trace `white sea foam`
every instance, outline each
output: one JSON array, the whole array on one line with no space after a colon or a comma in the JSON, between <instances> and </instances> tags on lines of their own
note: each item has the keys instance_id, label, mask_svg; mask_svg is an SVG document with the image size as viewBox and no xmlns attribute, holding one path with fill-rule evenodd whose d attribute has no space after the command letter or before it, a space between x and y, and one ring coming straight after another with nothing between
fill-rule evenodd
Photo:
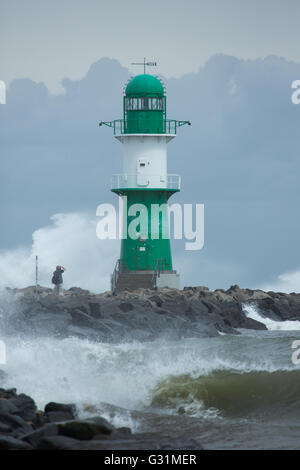
<instances>
[{"instance_id":1,"label":"white sea foam","mask_svg":"<svg viewBox=\"0 0 300 470\"><path fill-rule=\"evenodd\" d=\"M292 321L286 320L288 321L276 321L269 318L263 316L259 313L259 309L253 304L244 304L243 309L248 318L251 318L265 324L268 330L280 330L284 331L291 330L291 331L300 330L300 321L296 320Z\"/></svg>"},{"instance_id":2,"label":"white sea foam","mask_svg":"<svg viewBox=\"0 0 300 470\"><path fill-rule=\"evenodd\" d=\"M25 393L33 397L41 410L47 402L54 401L67 403L74 402L84 416L90 409L93 415L95 410L101 410L101 414L112 420L118 425L126 425L134 429L130 413L114 409L112 415L110 409L103 407L103 402L128 410L143 410L151 404L153 391L158 383L171 376L189 375L196 378L205 375L209 375L217 370L246 372L256 370L272 372L281 369L289 369L294 367L289 358L285 359L282 354L274 355L273 345L268 342L264 347L264 354L260 353L262 339L254 337L245 338L227 335L214 338L192 338L173 341L160 339L152 342L126 342L126 338L118 344L101 343L73 337L61 339L48 336L28 339L18 336L6 336L0 331L0 338L6 344L6 364L0 366L9 375L0 386L7 388L16 387L19 393ZM10 303L10 295L3 293L0 297L0 317L14 313L15 304ZM291 347L283 342L283 353L289 355ZM264 321L254 309L257 320ZM271 321L273 325L287 322L275 322ZM248 307L247 313L252 314Z\"/></svg>"},{"instance_id":3,"label":"white sea foam","mask_svg":"<svg viewBox=\"0 0 300 470\"><path fill-rule=\"evenodd\" d=\"M28 340L16 337L2 337L6 344L7 362L2 368L9 374L2 387L17 387L19 392L26 393L34 398L39 408L43 408L48 401L74 402L83 410L87 407L107 403L127 409L142 410L151 404L151 394L157 383L171 376L186 374L196 377L209 374L216 370L236 370L242 372L252 370L265 370L272 371L278 368L269 357L257 358L249 354L230 342L223 348L224 337L204 339L203 341L198 339L177 341L157 341L145 343L129 343L117 344L99 343L77 338L60 339L47 337Z\"/></svg>"}]
</instances>

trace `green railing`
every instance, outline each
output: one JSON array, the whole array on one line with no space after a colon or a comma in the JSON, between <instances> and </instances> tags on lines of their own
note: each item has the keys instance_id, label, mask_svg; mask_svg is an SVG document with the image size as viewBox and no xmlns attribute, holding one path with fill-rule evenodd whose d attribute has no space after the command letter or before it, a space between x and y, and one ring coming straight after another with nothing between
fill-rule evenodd
<instances>
[{"instance_id":1,"label":"green railing","mask_svg":"<svg viewBox=\"0 0 300 470\"><path fill-rule=\"evenodd\" d=\"M166 259L157 259L157 261L155 267L154 272L152 276L152 286L155 290L157 287L157 278L160 277L160 273L164 271L168 270L169 266L167 264Z\"/></svg>"},{"instance_id":2,"label":"green railing","mask_svg":"<svg viewBox=\"0 0 300 470\"><path fill-rule=\"evenodd\" d=\"M123 119L120 119L111 121L106 122L102 121L99 123L99 127L100 126L104 125L113 129L114 135L118 135L129 134L126 130L126 121ZM173 135L177 133L177 128L187 124L187 125L191 125L190 121L180 121L176 120L164 119L163 133L162 131L161 134L173 134ZM141 133L145 134L145 132L138 132Z\"/></svg>"}]
</instances>

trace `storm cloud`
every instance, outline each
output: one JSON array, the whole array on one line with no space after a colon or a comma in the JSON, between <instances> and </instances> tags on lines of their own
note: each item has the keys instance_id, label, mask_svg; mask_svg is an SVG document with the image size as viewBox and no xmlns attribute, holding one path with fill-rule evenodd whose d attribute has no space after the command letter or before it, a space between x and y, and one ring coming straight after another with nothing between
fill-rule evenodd
<instances>
[{"instance_id":1,"label":"storm cloud","mask_svg":"<svg viewBox=\"0 0 300 470\"><path fill-rule=\"evenodd\" d=\"M299 216L300 132L300 106L291 102L291 83L300 77L300 64L275 56L269 56L263 59L245 60L222 54L213 55L196 73L164 80L167 92L169 118L191 120L192 126L181 128L168 149L168 172L182 174L182 191L172 198L172 202L189 203L203 203L205 207L205 246L198 252L184 252L184 241L173 241L174 267L181 273L183 285L200 284L215 288L238 284L247 288L269 284L284 272L296 272L300 265L299 244L300 225ZM122 114L122 90L129 77L129 71L116 60L104 58L93 64L81 80L63 79L64 94L52 95L44 84L27 79L13 80L8 89L6 105L0 105L1 173L0 177L1 219L0 243L3 252L31 246L33 232L48 225L53 214L88 213L95 214L97 205L104 202L117 204L117 197L110 193L110 175L121 172L122 147L113 137L109 129L98 127L99 121L120 118ZM87 236L80 243L89 245L90 231L86 231ZM111 271L116 260L111 258ZM89 246L96 250L94 242Z\"/></svg>"}]
</instances>

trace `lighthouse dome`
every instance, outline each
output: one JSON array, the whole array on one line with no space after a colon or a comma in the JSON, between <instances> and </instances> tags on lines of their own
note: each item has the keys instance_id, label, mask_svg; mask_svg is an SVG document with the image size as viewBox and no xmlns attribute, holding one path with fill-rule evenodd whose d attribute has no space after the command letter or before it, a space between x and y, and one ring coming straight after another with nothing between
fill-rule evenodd
<instances>
[{"instance_id":1,"label":"lighthouse dome","mask_svg":"<svg viewBox=\"0 0 300 470\"><path fill-rule=\"evenodd\" d=\"M126 96L143 96L147 95L164 96L164 89L162 84L160 80L152 75L146 74L142 74L136 76L129 81L126 87L125 92Z\"/></svg>"}]
</instances>

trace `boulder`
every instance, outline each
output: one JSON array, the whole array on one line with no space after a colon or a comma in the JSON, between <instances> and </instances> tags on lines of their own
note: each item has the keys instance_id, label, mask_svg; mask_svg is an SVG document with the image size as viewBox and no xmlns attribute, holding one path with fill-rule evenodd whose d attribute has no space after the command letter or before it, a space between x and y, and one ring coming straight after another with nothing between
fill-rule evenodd
<instances>
[{"instance_id":1,"label":"boulder","mask_svg":"<svg viewBox=\"0 0 300 470\"><path fill-rule=\"evenodd\" d=\"M262 323L258 321L248 318L243 311L241 305L237 304L230 307L224 310L221 314L225 325L227 325L233 328L245 328L261 330L267 330L267 327Z\"/></svg>"},{"instance_id":2,"label":"boulder","mask_svg":"<svg viewBox=\"0 0 300 470\"><path fill-rule=\"evenodd\" d=\"M81 310L77 308L70 311L70 312L72 319L72 323L77 326L92 327L93 327L94 323L94 319L89 315Z\"/></svg>"},{"instance_id":3,"label":"boulder","mask_svg":"<svg viewBox=\"0 0 300 470\"><path fill-rule=\"evenodd\" d=\"M0 401L0 415L7 414L16 414L20 413L20 411L13 403L13 402L8 399L5 399L1 398Z\"/></svg>"},{"instance_id":4,"label":"boulder","mask_svg":"<svg viewBox=\"0 0 300 470\"><path fill-rule=\"evenodd\" d=\"M51 411L53 412L48 412L46 415L49 422L60 422L72 420L74 417L72 413L61 411Z\"/></svg>"},{"instance_id":5,"label":"boulder","mask_svg":"<svg viewBox=\"0 0 300 470\"><path fill-rule=\"evenodd\" d=\"M102 318L101 309L101 307L99 303L91 302L89 302L90 315L94 318L98 319L101 318Z\"/></svg>"},{"instance_id":6,"label":"boulder","mask_svg":"<svg viewBox=\"0 0 300 470\"><path fill-rule=\"evenodd\" d=\"M76 409L76 405L74 404L67 404L52 402L48 402L50 403L46 404L44 409L45 411L45 413L56 412L63 412L71 414L73 418L75 418L77 414Z\"/></svg>"},{"instance_id":7,"label":"boulder","mask_svg":"<svg viewBox=\"0 0 300 470\"><path fill-rule=\"evenodd\" d=\"M133 307L132 303L126 302L122 302L124 303L119 304L119 309L123 312L125 313L130 311L134 309L134 305Z\"/></svg>"},{"instance_id":8,"label":"boulder","mask_svg":"<svg viewBox=\"0 0 300 470\"><path fill-rule=\"evenodd\" d=\"M10 401L18 410L18 414L26 421L34 421L36 418L36 413L37 409L34 400L30 397L25 394L20 394L11 398Z\"/></svg>"},{"instance_id":9,"label":"boulder","mask_svg":"<svg viewBox=\"0 0 300 470\"><path fill-rule=\"evenodd\" d=\"M22 436L22 440L30 444L35 447L36 447L43 438L51 436L56 436L58 433L58 428L56 424L54 423L47 423L49 424L45 424L42 428L29 432Z\"/></svg>"},{"instance_id":10,"label":"boulder","mask_svg":"<svg viewBox=\"0 0 300 470\"><path fill-rule=\"evenodd\" d=\"M11 436L1 436L0 434L0 450L31 450L32 446L29 444L21 440L15 438Z\"/></svg>"},{"instance_id":11,"label":"boulder","mask_svg":"<svg viewBox=\"0 0 300 470\"><path fill-rule=\"evenodd\" d=\"M84 420L77 420L69 421L62 423L58 423L58 434L76 439L83 440L88 440L92 439L95 435L99 434L110 435L114 429L114 428L108 421L101 417L95 417Z\"/></svg>"},{"instance_id":12,"label":"boulder","mask_svg":"<svg viewBox=\"0 0 300 470\"><path fill-rule=\"evenodd\" d=\"M8 434L13 430L11 426L4 424L0 422L0 434Z\"/></svg>"},{"instance_id":13,"label":"boulder","mask_svg":"<svg viewBox=\"0 0 300 470\"><path fill-rule=\"evenodd\" d=\"M25 434L26 433L31 432L33 428L32 425L27 422L20 416L16 414L12 414L4 413L0 415L0 423L7 425L13 428L13 432L17 435Z\"/></svg>"},{"instance_id":14,"label":"boulder","mask_svg":"<svg viewBox=\"0 0 300 470\"><path fill-rule=\"evenodd\" d=\"M78 450L81 443L81 441L69 437L58 435L57 436L53 436L45 437L40 440L37 445L37 449L40 450Z\"/></svg>"}]
</instances>

